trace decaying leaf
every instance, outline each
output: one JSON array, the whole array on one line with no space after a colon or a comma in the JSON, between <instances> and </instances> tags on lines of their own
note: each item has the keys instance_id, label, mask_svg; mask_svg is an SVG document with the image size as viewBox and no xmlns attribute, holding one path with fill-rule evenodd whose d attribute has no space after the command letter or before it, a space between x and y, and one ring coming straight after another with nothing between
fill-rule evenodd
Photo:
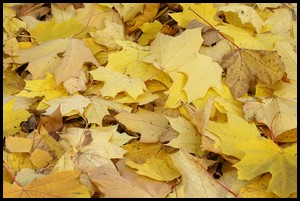
<instances>
[{"instance_id":1,"label":"decaying leaf","mask_svg":"<svg viewBox=\"0 0 300 201\"><path fill-rule=\"evenodd\" d=\"M261 51L255 50L237 49L223 57L221 65L225 70L227 68L226 81L234 97L240 97L244 95L248 91L249 87L249 83L256 81L261 82L271 87L275 82L280 80L284 74L285 70L284 64L281 60L279 56L276 51Z\"/></svg>"}]
</instances>

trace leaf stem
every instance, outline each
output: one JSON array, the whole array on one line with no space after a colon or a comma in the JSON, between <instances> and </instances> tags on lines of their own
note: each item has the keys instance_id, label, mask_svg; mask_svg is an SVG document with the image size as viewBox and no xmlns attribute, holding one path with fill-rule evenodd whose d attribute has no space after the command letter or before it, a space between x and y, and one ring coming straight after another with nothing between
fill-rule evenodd
<instances>
[{"instance_id":1,"label":"leaf stem","mask_svg":"<svg viewBox=\"0 0 300 201\"><path fill-rule=\"evenodd\" d=\"M223 184L213 177L214 176L210 174L206 169L206 168L203 167L198 161L194 160L197 164L198 165L204 170L205 170L206 173L216 182L223 187L223 188L236 197L238 197L238 195L232 191L227 187Z\"/></svg>"},{"instance_id":2,"label":"leaf stem","mask_svg":"<svg viewBox=\"0 0 300 201\"><path fill-rule=\"evenodd\" d=\"M80 34L86 30L90 22L91 18L93 15L94 10L94 6L92 6L92 8L91 15L90 15L87 23L83 30L82 30L79 32L73 35L72 38L76 37L75 36Z\"/></svg>"},{"instance_id":3,"label":"leaf stem","mask_svg":"<svg viewBox=\"0 0 300 201\"><path fill-rule=\"evenodd\" d=\"M196 15L202 19L204 21L212 28L218 32L221 36L233 45L238 49L240 49L240 47L230 40L223 34L218 30L211 24L201 16L197 13L190 7L189 6L189 10L190 10Z\"/></svg>"},{"instance_id":4,"label":"leaf stem","mask_svg":"<svg viewBox=\"0 0 300 201\"><path fill-rule=\"evenodd\" d=\"M23 187L22 186L15 178L15 177L8 167L3 163L3 168L7 171L10 176L19 187Z\"/></svg>"}]
</instances>

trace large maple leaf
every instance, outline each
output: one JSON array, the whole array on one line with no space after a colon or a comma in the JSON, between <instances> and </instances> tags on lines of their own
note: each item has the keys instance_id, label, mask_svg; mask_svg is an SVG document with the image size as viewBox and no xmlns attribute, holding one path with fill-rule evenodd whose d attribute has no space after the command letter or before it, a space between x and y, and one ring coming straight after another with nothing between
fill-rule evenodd
<instances>
[{"instance_id":1,"label":"large maple leaf","mask_svg":"<svg viewBox=\"0 0 300 201\"><path fill-rule=\"evenodd\" d=\"M4 182L4 190L3 188L5 198L64 198L88 198L90 197L88 189L77 181L78 176L79 178L80 172L78 171L63 171L61 172L57 172L41 178L36 179L24 187L22 187L12 184L7 183L9 182Z\"/></svg>"},{"instance_id":2,"label":"large maple leaf","mask_svg":"<svg viewBox=\"0 0 300 201\"><path fill-rule=\"evenodd\" d=\"M180 67L192 60L196 57L196 53L199 51L200 47L203 42L203 39L201 35L201 28L197 28L191 29L186 30L181 34L175 37L165 35L159 32L154 40L151 44L151 54L143 59L143 60L147 62L152 63L158 68L167 71L172 71L176 70Z\"/></svg>"}]
</instances>

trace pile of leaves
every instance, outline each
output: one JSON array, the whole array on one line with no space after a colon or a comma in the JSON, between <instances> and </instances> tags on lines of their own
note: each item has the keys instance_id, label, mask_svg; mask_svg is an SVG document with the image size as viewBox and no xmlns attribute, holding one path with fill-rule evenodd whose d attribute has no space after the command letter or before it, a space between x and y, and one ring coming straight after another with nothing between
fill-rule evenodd
<instances>
[{"instance_id":1,"label":"pile of leaves","mask_svg":"<svg viewBox=\"0 0 300 201\"><path fill-rule=\"evenodd\" d=\"M4 197L125 197L160 197L164 198L187 197L296 197L297 185L297 116L296 71L297 59L297 4L277 3L268 4L212 3L189 4L157 3L8 3L3 5L3 82L4 88L3 155Z\"/></svg>"}]
</instances>

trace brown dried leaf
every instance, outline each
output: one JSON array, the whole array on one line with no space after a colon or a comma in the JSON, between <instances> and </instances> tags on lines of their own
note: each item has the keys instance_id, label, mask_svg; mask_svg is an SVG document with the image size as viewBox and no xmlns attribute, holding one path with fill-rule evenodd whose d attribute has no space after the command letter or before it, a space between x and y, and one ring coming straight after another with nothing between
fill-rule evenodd
<instances>
[{"instance_id":1,"label":"brown dried leaf","mask_svg":"<svg viewBox=\"0 0 300 201\"><path fill-rule=\"evenodd\" d=\"M272 86L275 82L281 79L285 72L285 66L276 51L255 50L243 49L237 49L224 56L221 65L224 69L227 68L226 82L230 89L234 97L240 97L244 95L248 91L249 87L249 83L255 81L262 82L268 86Z\"/></svg>"},{"instance_id":2,"label":"brown dried leaf","mask_svg":"<svg viewBox=\"0 0 300 201\"><path fill-rule=\"evenodd\" d=\"M48 134L54 133L62 128L63 124L61 111L59 106L51 115L43 116L41 116L40 121L38 125L38 130L40 130L40 127L43 125L45 129L50 133Z\"/></svg>"}]
</instances>

